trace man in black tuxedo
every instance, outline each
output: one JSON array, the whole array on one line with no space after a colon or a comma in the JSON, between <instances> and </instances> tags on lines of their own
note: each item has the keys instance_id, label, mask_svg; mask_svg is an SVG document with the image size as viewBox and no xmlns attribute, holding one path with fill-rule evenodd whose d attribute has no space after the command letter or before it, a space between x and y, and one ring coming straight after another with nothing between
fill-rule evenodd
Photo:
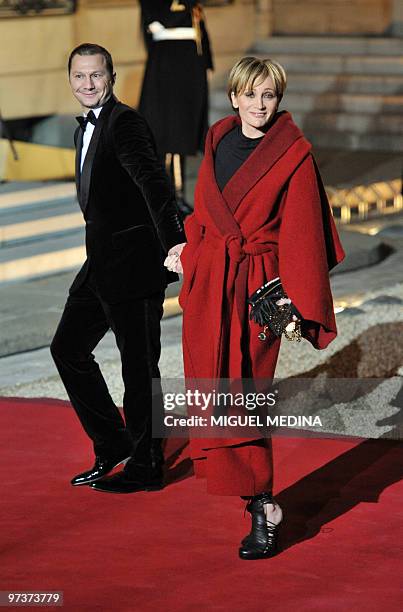
<instances>
[{"instance_id":1,"label":"man in black tuxedo","mask_svg":"<svg viewBox=\"0 0 403 612\"><path fill-rule=\"evenodd\" d=\"M176 247L186 239L175 202L173 189L162 164L156 155L152 136L144 119L134 110L118 101L113 94L115 78L112 59L108 51L99 45L82 44L71 52L68 68L70 84L74 95L81 105L84 115L77 118L79 125L75 133L76 153L76 178L78 199L86 224L86 241L87 259L72 284L63 314L51 346L51 352L72 404L86 432L93 442L96 459L94 467L72 479L72 485L89 485L97 490L124 493L161 488L163 457L160 439L152 439L152 379L159 379L160 323L166 284L178 277L164 269L163 262L167 253L175 259ZM124 420L112 399L92 351L110 328L115 335L121 358L125 391L123 402ZM120 464L125 464L124 470L107 479L102 478ZM157 395L153 410L162 410L161 396Z\"/></svg>"}]
</instances>

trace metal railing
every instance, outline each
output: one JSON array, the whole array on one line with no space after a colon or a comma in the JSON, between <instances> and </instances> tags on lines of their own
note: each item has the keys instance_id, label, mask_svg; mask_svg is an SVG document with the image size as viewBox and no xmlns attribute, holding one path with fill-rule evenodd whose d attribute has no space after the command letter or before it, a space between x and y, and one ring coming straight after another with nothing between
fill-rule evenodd
<instances>
[{"instance_id":1,"label":"metal railing","mask_svg":"<svg viewBox=\"0 0 403 612\"><path fill-rule=\"evenodd\" d=\"M346 189L326 186L326 190L334 217L339 219L343 224L366 219L373 215L387 214L403 211L402 179L396 179L391 181L377 182L366 185L360 185Z\"/></svg>"}]
</instances>

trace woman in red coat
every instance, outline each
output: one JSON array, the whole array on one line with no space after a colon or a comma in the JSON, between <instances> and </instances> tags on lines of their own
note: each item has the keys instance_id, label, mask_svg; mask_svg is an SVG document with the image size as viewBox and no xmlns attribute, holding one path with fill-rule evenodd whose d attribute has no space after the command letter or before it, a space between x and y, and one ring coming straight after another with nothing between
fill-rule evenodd
<instances>
[{"instance_id":1,"label":"woman in red coat","mask_svg":"<svg viewBox=\"0 0 403 612\"><path fill-rule=\"evenodd\" d=\"M173 248L165 261L168 267L185 275L179 300L183 310L183 346L185 379L238 379L273 380L281 339L270 332L262 342L261 327L249 319L247 299L266 282L279 277L285 294L301 316L301 321L290 321L289 329L297 325L303 337L317 349L324 349L337 335L328 271L343 259L344 255L317 168L311 153L311 146L286 110L279 113L278 108L286 86L285 70L275 61L246 57L237 62L230 72L228 94L236 114L218 121L208 132L204 157L196 186L194 212L185 223L187 243ZM244 438L191 439L191 450L196 476L206 477L208 493L240 496L249 500L247 507L252 517L252 532L241 543L239 554L242 559L255 559L273 556L277 550L278 526L282 519L282 511L272 496L273 472L270 439L257 434L256 439Z\"/></svg>"}]
</instances>

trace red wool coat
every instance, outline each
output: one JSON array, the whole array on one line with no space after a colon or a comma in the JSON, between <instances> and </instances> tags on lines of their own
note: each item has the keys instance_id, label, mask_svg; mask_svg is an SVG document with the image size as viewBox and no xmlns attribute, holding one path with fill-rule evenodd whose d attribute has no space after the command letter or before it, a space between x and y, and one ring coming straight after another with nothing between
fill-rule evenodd
<instances>
[{"instance_id":1,"label":"red wool coat","mask_svg":"<svg viewBox=\"0 0 403 612\"><path fill-rule=\"evenodd\" d=\"M195 210L185 223L187 242L181 256L184 274L183 286L179 298L183 313L183 346L185 379L206 378L212 379L248 377L258 379L273 379L280 345L279 339L271 337L263 343L257 336L261 328L249 320L246 298L268 280L280 275L284 289L304 319L303 336L317 349L324 349L337 335L328 271L342 260L344 256L323 186L311 152L311 146L287 112L281 112L258 146L220 192L214 174L214 153L220 139L240 121L239 116L229 116L216 123L207 134L205 156L200 169L195 195ZM192 457L205 455L204 449L236 444L242 440L192 440Z\"/></svg>"}]
</instances>

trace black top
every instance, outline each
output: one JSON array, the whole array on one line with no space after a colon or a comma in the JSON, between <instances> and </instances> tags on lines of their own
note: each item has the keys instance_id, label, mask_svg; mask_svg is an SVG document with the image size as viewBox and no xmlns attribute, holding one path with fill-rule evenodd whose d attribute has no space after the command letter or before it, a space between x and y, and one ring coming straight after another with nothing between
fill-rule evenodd
<instances>
[{"instance_id":1,"label":"black top","mask_svg":"<svg viewBox=\"0 0 403 612\"><path fill-rule=\"evenodd\" d=\"M215 157L215 171L216 181L221 192L227 183L258 145L264 136L257 138L248 138L243 134L240 126L236 126L221 139L217 147Z\"/></svg>"}]
</instances>

